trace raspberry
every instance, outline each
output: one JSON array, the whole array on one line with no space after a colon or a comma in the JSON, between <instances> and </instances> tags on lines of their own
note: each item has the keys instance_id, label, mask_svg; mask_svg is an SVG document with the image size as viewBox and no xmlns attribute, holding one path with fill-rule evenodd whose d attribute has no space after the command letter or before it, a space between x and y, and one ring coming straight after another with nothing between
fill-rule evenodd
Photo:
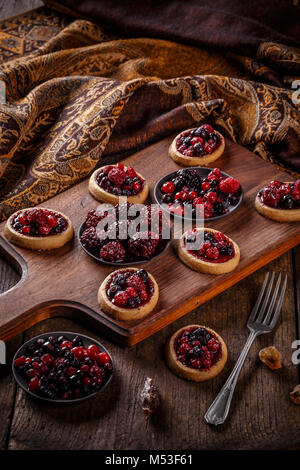
<instances>
[{"instance_id":1,"label":"raspberry","mask_svg":"<svg viewBox=\"0 0 300 470\"><path fill-rule=\"evenodd\" d=\"M193 206L196 207L198 205L203 204L203 199L200 197L196 198L193 200Z\"/></svg>"},{"instance_id":2,"label":"raspberry","mask_svg":"<svg viewBox=\"0 0 300 470\"><path fill-rule=\"evenodd\" d=\"M300 179L298 179L294 184L294 188L296 191L300 191Z\"/></svg>"},{"instance_id":3,"label":"raspberry","mask_svg":"<svg viewBox=\"0 0 300 470\"><path fill-rule=\"evenodd\" d=\"M208 178L211 178L212 176L212 179L220 180L222 177L221 171L217 168L215 168L209 173Z\"/></svg>"},{"instance_id":4,"label":"raspberry","mask_svg":"<svg viewBox=\"0 0 300 470\"><path fill-rule=\"evenodd\" d=\"M132 288L138 293L146 290L146 287L144 283L140 277L136 274L133 274L127 278L126 283L127 286Z\"/></svg>"},{"instance_id":5,"label":"raspberry","mask_svg":"<svg viewBox=\"0 0 300 470\"><path fill-rule=\"evenodd\" d=\"M21 230L23 234L27 235L28 234L30 233L31 229L31 227L29 226L25 226L27 225L23 226Z\"/></svg>"},{"instance_id":6,"label":"raspberry","mask_svg":"<svg viewBox=\"0 0 300 470\"><path fill-rule=\"evenodd\" d=\"M100 257L108 261L115 262L124 260L126 255L126 252L122 244L118 241L111 241L102 247L100 251Z\"/></svg>"},{"instance_id":7,"label":"raspberry","mask_svg":"<svg viewBox=\"0 0 300 470\"><path fill-rule=\"evenodd\" d=\"M285 184L283 184L279 187L278 192L281 196L289 195L292 191L292 190L291 186L287 183Z\"/></svg>"},{"instance_id":8,"label":"raspberry","mask_svg":"<svg viewBox=\"0 0 300 470\"><path fill-rule=\"evenodd\" d=\"M137 296L138 294L136 290L132 287L127 287L126 290L127 293L130 298L138 297Z\"/></svg>"},{"instance_id":9,"label":"raspberry","mask_svg":"<svg viewBox=\"0 0 300 470\"><path fill-rule=\"evenodd\" d=\"M135 178L137 175L135 170L131 167L127 167L126 172L126 176L130 178Z\"/></svg>"},{"instance_id":10,"label":"raspberry","mask_svg":"<svg viewBox=\"0 0 300 470\"><path fill-rule=\"evenodd\" d=\"M210 259L218 259L219 255L219 250L215 247L211 247L206 250L206 257Z\"/></svg>"},{"instance_id":11,"label":"raspberry","mask_svg":"<svg viewBox=\"0 0 300 470\"><path fill-rule=\"evenodd\" d=\"M191 367L193 367L195 369L201 369L201 359L199 358L193 358L195 359L191 359L190 362Z\"/></svg>"},{"instance_id":12,"label":"raspberry","mask_svg":"<svg viewBox=\"0 0 300 470\"><path fill-rule=\"evenodd\" d=\"M207 142L204 144L204 149L207 154L209 154L213 152L213 149L211 145Z\"/></svg>"},{"instance_id":13,"label":"raspberry","mask_svg":"<svg viewBox=\"0 0 300 470\"><path fill-rule=\"evenodd\" d=\"M147 259L154 255L159 242L159 238L157 234L152 232L138 232L133 238L128 241L128 249L131 254L138 258Z\"/></svg>"},{"instance_id":14,"label":"raspberry","mask_svg":"<svg viewBox=\"0 0 300 470\"><path fill-rule=\"evenodd\" d=\"M81 235L80 239L83 246L90 249L97 248L101 246L101 242L97 235L96 230L96 228L92 226L84 231Z\"/></svg>"},{"instance_id":15,"label":"raspberry","mask_svg":"<svg viewBox=\"0 0 300 470\"><path fill-rule=\"evenodd\" d=\"M124 291L121 291L116 294L113 300L113 304L114 303L119 306L125 306L129 298L128 294Z\"/></svg>"},{"instance_id":16,"label":"raspberry","mask_svg":"<svg viewBox=\"0 0 300 470\"><path fill-rule=\"evenodd\" d=\"M125 174L124 170L117 168L113 168L109 171L108 175L108 179L114 184L120 186L123 184L126 178L126 174Z\"/></svg>"},{"instance_id":17,"label":"raspberry","mask_svg":"<svg viewBox=\"0 0 300 470\"><path fill-rule=\"evenodd\" d=\"M194 152L192 148L189 148L183 151L183 155L190 157L193 157L194 156Z\"/></svg>"},{"instance_id":18,"label":"raspberry","mask_svg":"<svg viewBox=\"0 0 300 470\"><path fill-rule=\"evenodd\" d=\"M214 131L213 127L207 124L203 124L201 127L201 129L203 129L210 134L214 132Z\"/></svg>"},{"instance_id":19,"label":"raspberry","mask_svg":"<svg viewBox=\"0 0 300 470\"><path fill-rule=\"evenodd\" d=\"M240 188L240 184L238 180L234 178L230 177L228 177L221 181L220 180L219 187L222 192L227 194L234 193Z\"/></svg>"},{"instance_id":20,"label":"raspberry","mask_svg":"<svg viewBox=\"0 0 300 470\"><path fill-rule=\"evenodd\" d=\"M207 347L209 351L216 352L219 350L220 346L220 344L218 340L214 339L210 339L207 344Z\"/></svg>"},{"instance_id":21,"label":"raspberry","mask_svg":"<svg viewBox=\"0 0 300 470\"><path fill-rule=\"evenodd\" d=\"M39 228L39 233L42 235L47 235L49 234L51 230L51 226L47 224L43 225L40 225Z\"/></svg>"},{"instance_id":22,"label":"raspberry","mask_svg":"<svg viewBox=\"0 0 300 470\"><path fill-rule=\"evenodd\" d=\"M262 199L265 205L275 206L279 203L280 199L280 194L277 192L275 192L267 188L264 188L262 194Z\"/></svg>"},{"instance_id":23,"label":"raspberry","mask_svg":"<svg viewBox=\"0 0 300 470\"><path fill-rule=\"evenodd\" d=\"M58 225L58 221L56 217L52 215L49 215L47 219L49 225L53 228L57 226Z\"/></svg>"}]
</instances>

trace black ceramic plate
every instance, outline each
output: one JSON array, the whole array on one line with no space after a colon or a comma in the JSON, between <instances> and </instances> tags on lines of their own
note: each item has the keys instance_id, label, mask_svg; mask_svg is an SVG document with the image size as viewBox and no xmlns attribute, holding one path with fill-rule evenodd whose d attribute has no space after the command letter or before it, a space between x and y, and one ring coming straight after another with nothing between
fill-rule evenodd
<instances>
[{"instance_id":1,"label":"black ceramic plate","mask_svg":"<svg viewBox=\"0 0 300 470\"><path fill-rule=\"evenodd\" d=\"M162 206L162 196L163 194L160 189L163 184L171 179L175 176L177 172L180 168L166 175L157 182L154 189L154 198L156 202L161 208L163 210L174 217L181 219L181 216L174 214L167 210ZM221 215L205 219L205 221L211 221L220 219L225 217L229 215L237 209L240 205L242 201L243 197L243 191L241 187L238 194L240 199L236 205L231 205L228 207L229 211ZM197 170L198 174L203 177L207 177L209 173L213 170L213 168L201 167L188 167L188 169L193 169ZM226 177L230 177L232 176L220 170L222 175ZM194 220L194 218L189 217L185 217L186 220Z\"/></svg>"},{"instance_id":2,"label":"black ceramic plate","mask_svg":"<svg viewBox=\"0 0 300 470\"><path fill-rule=\"evenodd\" d=\"M107 387L111 380L112 376L114 372L114 366L112 356L102 344L96 340L85 335L80 334L76 333L63 331L57 332L48 332L37 336L31 339L22 345L15 354L13 359L12 366L12 370L14 378L19 386L27 393L33 397L42 401L54 404L64 404L64 405L76 403L84 401L90 398L103 391ZM100 390L97 391L83 397L68 400L58 399L51 399L43 397L35 393L28 390L28 384L26 380L19 374L17 369L14 364L15 359L23 355L26 355L26 349L29 345L35 341L40 338L47 338L50 336L58 337L63 335L68 337L71 341L77 336L81 338L83 342L85 347L87 347L92 344L96 345L100 348L101 352L106 352L110 356L113 368L110 376L107 381Z\"/></svg>"},{"instance_id":3,"label":"black ceramic plate","mask_svg":"<svg viewBox=\"0 0 300 470\"><path fill-rule=\"evenodd\" d=\"M78 239L81 247L85 252L88 255L97 261L104 264L120 267L121 266L133 266L139 264L145 263L152 260L152 259L156 258L166 251L170 244L171 239L167 240L160 240L158 247L157 253L152 257L148 259L130 260L122 262L111 262L104 260L98 256L96 250L89 250L85 247L83 245L80 238L82 233L85 229L85 222L83 222L80 227L78 231Z\"/></svg>"}]
</instances>

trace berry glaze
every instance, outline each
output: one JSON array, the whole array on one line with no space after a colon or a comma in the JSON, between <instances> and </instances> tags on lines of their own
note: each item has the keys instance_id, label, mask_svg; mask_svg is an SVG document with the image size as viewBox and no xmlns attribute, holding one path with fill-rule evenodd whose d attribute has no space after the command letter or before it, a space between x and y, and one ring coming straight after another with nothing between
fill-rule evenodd
<instances>
[{"instance_id":1,"label":"berry glaze","mask_svg":"<svg viewBox=\"0 0 300 470\"><path fill-rule=\"evenodd\" d=\"M167 246L168 240L162 238L162 231L169 223L168 219L159 207L155 206L142 206L144 211L144 220L147 231L142 230L137 232L131 239L128 235L129 224L139 215L134 216L128 215L127 220L119 220L120 209L123 205L127 205L127 212L134 204L126 203L115 205L116 213L116 217L106 211L104 214L99 215L96 210L89 211L86 218L80 238L81 243L87 251L101 260L114 263L122 263L135 262L141 260L148 260L160 253ZM106 216L107 223L100 239L97 229L97 224ZM157 223L151 224L151 217L156 218Z\"/></svg>"},{"instance_id":2,"label":"berry glaze","mask_svg":"<svg viewBox=\"0 0 300 470\"><path fill-rule=\"evenodd\" d=\"M106 286L106 294L110 301L118 307L127 308L138 308L148 303L153 295L154 289L154 285L146 270L142 269L138 270L129 269L125 271L114 272L109 279Z\"/></svg>"},{"instance_id":3,"label":"berry glaze","mask_svg":"<svg viewBox=\"0 0 300 470\"><path fill-rule=\"evenodd\" d=\"M77 336L71 341L66 334L62 336L50 336L47 338L39 338L30 343L25 350L25 354L15 359L14 364L16 370L25 380L28 384L28 390L44 398L55 400L70 400L85 397L101 389L108 380L112 373L113 369L111 358L107 353L100 350L99 346L92 344L86 348L81 338Z\"/></svg>"},{"instance_id":4,"label":"berry glaze","mask_svg":"<svg viewBox=\"0 0 300 470\"><path fill-rule=\"evenodd\" d=\"M141 192L145 184L145 180L138 176L135 170L131 167L125 167L121 162L116 165L109 165L103 168L97 173L96 180L100 188L114 195L119 196L134 196Z\"/></svg>"},{"instance_id":5,"label":"berry glaze","mask_svg":"<svg viewBox=\"0 0 300 470\"><path fill-rule=\"evenodd\" d=\"M219 135L213 128L213 127L207 124L204 124L198 128L193 129L184 132L177 138L176 143L176 148L178 152L187 157L202 157L213 152L220 146L221 140Z\"/></svg>"},{"instance_id":6,"label":"berry glaze","mask_svg":"<svg viewBox=\"0 0 300 470\"><path fill-rule=\"evenodd\" d=\"M221 232L210 232L204 230L204 240L201 244L199 250L191 250L187 249L188 253L197 258L203 261L213 263L223 263L228 261L235 256L235 250L233 245L229 239ZM184 247L187 241L195 244L197 236L203 236L203 233L199 232L195 230L191 230L184 239Z\"/></svg>"},{"instance_id":7,"label":"berry glaze","mask_svg":"<svg viewBox=\"0 0 300 470\"><path fill-rule=\"evenodd\" d=\"M177 359L179 361L185 366L193 369L204 370L202 369L208 370L218 362L222 356L222 349L221 344L215 335L207 331L206 329L195 326L186 329L178 334L174 341L174 347Z\"/></svg>"},{"instance_id":8,"label":"berry glaze","mask_svg":"<svg viewBox=\"0 0 300 470\"><path fill-rule=\"evenodd\" d=\"M229 212L231 208L235 206L239 203L241 194L241 186L238 180L231 177L223 176L221 172L218 168L213 169L206 177L201 176L195 168L179 169L172 178L161 185L160 189L162 202L168 205L168 210L173 214L181 216L184 214L184 209L186 205L190 205L193 217L196 217L196 205L203 205L203 211L204 218L209 218L223 215Z\"/></svg>"},{"instance_id":9,"label":"berry glaze","mask_svg":"<svg viewBox=\"0 0 300 470\"><path fill-rule=\"evenodd\" d=\"M262 203L270 207L277 209L282 209L286 210L293 209L300 209L300 180L298 180L294 183L284 183L277 180L273 180L258 193L259 198Z\"/></svg>"},{"instance_id":10,"label":"berry glaze","mask_svg":"<svg viewBox=\"0 0 300 470\"><path fill-rule=\"evenodd\" d=\"M32 237L45 237L62 233L68 228L68 220L62 215L53 211L39 208L37 209L27 209L17 213L12 220L12 228L20 234Z\"/></svg>"}]
</instances>

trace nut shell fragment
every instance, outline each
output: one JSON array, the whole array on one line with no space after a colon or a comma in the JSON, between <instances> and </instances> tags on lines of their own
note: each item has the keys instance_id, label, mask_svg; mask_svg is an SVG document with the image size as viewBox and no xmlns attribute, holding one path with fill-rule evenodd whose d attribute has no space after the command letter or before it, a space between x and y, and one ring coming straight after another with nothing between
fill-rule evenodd
<instances>
[{"instance_id":1,"label":"nut shell fragment","mask_svg":"<svg viewBox=\"0 0 300 470\"><path fill-rule=\"evenodd\" d=\"M300 384L294 388L292 392L290 392L290 398L293 403L297 405L300 405Z\"/></svg>"},{"instance_id":2,"label":"nut shell fragment","mask_svg":"<svg viewBox=\"0 0 300 470\"><path fill-rule=\"evenodd\" d=\"M153 384L153 380L149 377L147 377L145 381L145 383L140 395L140 399L142 408L146 416L148 417L154 413L159 406L160 404L160 400L158 388Z\"/></svg>"},{"instance_id":3,"label":"nut shell fragment","mask_svg":"<svg viewBox=\"0 0 300 470\"><path fill-rule=\"evenodd\" d=\"M267 347L260 350L259 355L260 360L265 364L272 370L276 370L281 368L282 364L281 360L282 358L282 354L278 351L276 347L272 346L268 347Z\"/></svg>"}]
</instances>

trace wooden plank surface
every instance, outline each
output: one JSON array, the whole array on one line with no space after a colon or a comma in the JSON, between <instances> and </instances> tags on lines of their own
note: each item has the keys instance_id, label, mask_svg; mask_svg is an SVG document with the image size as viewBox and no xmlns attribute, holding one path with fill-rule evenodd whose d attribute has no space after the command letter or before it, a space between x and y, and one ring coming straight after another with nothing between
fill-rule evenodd
<instances>
[{"instance_id":1,"label":"wooden plank surface","mask_svg":"<svg viewBox=\"0 0 300 470\"><path fill-rule=\"evenodd\" d=\"M160 293L159 302L154 312L142 320L137 321L133 326L127 322L117 321L100 311L97 301L97 291L102 281L114 268L96 262L83 252L75 235L73 243L56 252L42 253L17 248L17 252L24 258L23 272L28 268L28 274L12 291L2 296L0 302L0 338L6 340L41 320L57 314L57 307L64 308L65 313L95 326L99 323L114 340L130 346L142 340L221 292L300 242L300 223L281 224L262 217L254 208L254 200L258 190L272 179L286 180L288 176L246 149L226 139L226 148L223 156L216 162L219 168L239 179L244 191L244 199L240 207L228 217L214 222L207 221L205 225L221 230L238 243L241 251L241 260L238 267L231 273L220 276L205 275L191 270L179 260L174 250L170 248L159 257L142 265L152 273L158 282ZM168 157L168 150L172 137L168 137L124 160L147 178L153 203L153 189L157 181L166 174L180 167ZM70 217L74 225L76 234L88 211L100 204L88 193L87 180L51 199L43 206L62 210ZM0 238L0 244L5 253L11 248ZM0 234L4 227L3 222L0 226Z\"/></svg>"}]
</instances>

